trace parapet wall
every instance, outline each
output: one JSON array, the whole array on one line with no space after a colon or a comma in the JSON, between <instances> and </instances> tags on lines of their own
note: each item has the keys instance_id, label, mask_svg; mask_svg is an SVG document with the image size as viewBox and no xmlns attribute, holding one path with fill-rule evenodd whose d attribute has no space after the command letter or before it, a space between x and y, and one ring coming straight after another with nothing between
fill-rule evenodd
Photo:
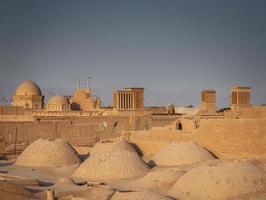
<instances>
[{"instance_id":1,"label":"parapet wall","mask_svg":"<svg viewBox=\"0 0 266 200\"><path fill-rule=\"evenodd\" d=\"M94 144L100 140L116 137L131 131L149 130L153 127L163 127L171 125L177 118L176 116L161 116L163 117L149 115L137 116L34 116L26 115L21 118L14 119L9 117L10 120L0 121L0 134L2 137L0 146L6 146L6 149L0 149L0 153L7 150L11 151L15 148L18 150L23 150L26 146L39 138L61 138L66 140L75 146L89 146ZM29 118L28 121L25 116Z\"/></svg>"},{"instance_id":2,"label":"parapet wall","mask_svg":"<svg viewBox=\"0 0 266 200\"><path fill-rule=\"evenodd\" d=\"M225 112L224 115L225 118L230 119L237 119L235 118L244 119L259 119L266 118L266 107L264 106L260 106L256 107L248 108L237 109Z\"/></svg>"},{"instance_id":3,"label":"parapet wall","mask_svg":"<svg viewBox=\"0 0 266 200\"><path fill-rule=\"evenodd\" d=\"M166 116L168 115L164 116L153 115L152 117L151 115L152 123L152 127L161 127L168 126L175 122L177 119L181 119L183 117L179 116L170 116L172 115Z\"/></svg>"},{"instance_id":4,"label":"parapet wall","mask_svg":"<svg viewBox=\"0 0 266 200\"><path fill-rule=\"evenodd\" d=\"M253 156L258 156L266 153L266 119L219 119L215 120L200 120L200 126L193 134L193 140L205 147L219 157L224 158L246 157Z\"/></svg>"},{"instance_id":5,"label":"parapet wall","mask_svg":"<svg viewBox=\"0 0 266 200\"><path fill-rule=\"evenodd\" d=\"M62 138L68 141L73 145L78 146L83 146L92 145L101 139L116 137L120 135L124 132L130 129L130 117L117 117L97 116L94 117L88 117L76 119L74 118L70 119L48 120L42 120L31 122L0 122L0 134L2 137L1 143L4 143L4 147L5 146L11 150L16 143L17 149L22 149L26 147L26 146L39 138ZM6 151L6 149L0 149L0 152ZM115 127L113 126L117 120L117 126Z\"/></svg>"},{"instance_id":6,"label":"parapet wall","mask_svg":"<svg viewBox=\"0 0 266 200\"><path fill-rule=\"evenodd\" d=\"M254 115L246 115L242 112L241 118L237 118L231 117L216 119L193 118L176 116L153 116L149 115L139 116L54 116L37 117L34 121L4 121L0 122L0 153L7 150L12 150L16 145L16 149L22 150L29 144L39 138L62 138L68 141L75 146L90 146L101 140L122 135L129 136L130 140L140 146L143 150L145 154L149 155L154 153L167 144L172 141L194 141L205 147L216 155L221 158L227 158L256 156L266 154L266 117L263 117L265 112L253 110ZM182 122L182 130L176 130L176 124Z\"/></svg>"}]
</instances>

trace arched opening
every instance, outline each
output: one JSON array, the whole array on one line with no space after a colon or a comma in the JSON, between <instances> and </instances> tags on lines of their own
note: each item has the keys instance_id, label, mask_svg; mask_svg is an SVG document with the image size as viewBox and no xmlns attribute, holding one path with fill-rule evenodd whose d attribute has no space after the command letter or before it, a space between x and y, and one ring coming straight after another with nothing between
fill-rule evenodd
<instances>
[{"instance_id":1,"label":"arched opening","mask_svg":"<svg viewBox=\"0 0 266 200\"><path fill-rule=\"evenodd\" d=\"M25 103L25 108L28 109L29 107L29 103Z\"/></svg>"},{"instance_id":2,"label":"arched opening","mask_svg":"<svg viewBox=\"0 0 266 200\"><path fill-rule=\"evenodd\" d=\"M71 110L81 110L80 105L79 104L74 102L74 103L71 104Z\"/></svg>"},{"instance_id":3,"label":"arched opening","mask_svg":"<svg viewBox=\"0 0 266 200\"><path fill-rule=\"evenodd\" d=\"M177 122L176 125L176 130L181 131L182 131L182 123L181 122Z\"/></svg>"}]
</instances>

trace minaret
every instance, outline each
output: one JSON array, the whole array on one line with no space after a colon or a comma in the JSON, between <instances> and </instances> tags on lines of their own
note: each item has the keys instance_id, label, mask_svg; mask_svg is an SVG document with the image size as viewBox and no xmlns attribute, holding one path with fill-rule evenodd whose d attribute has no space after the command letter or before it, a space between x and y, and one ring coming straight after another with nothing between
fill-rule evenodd
<instances>
[{"instance_id":1,"label":"minaret","mask_svg":"<svg viewBox=\"0 0 266 200\"><path fill-rule=\"evenodd\" d=\"M77 90L80 90L80 80L78 80L77 83Z\"/></svg>"},{"instance_id":2,"label":"minaret","mask_svg":"<svg viewBox=\"0 0 266 200\"><path fill-rule=\"evenodd\" d=\"M90 79L91 81L92 77L88 76L87 83L87 87L88 91L91 91L91 84Z\"/></svg>"},{"instance_id":3,"label":"minaret","mask_svg":"<svg viewBox=\"0 0 266 200\"><path fill-rule=\"evenodd\" d=\"M88 76L87 83L87 88L89 91L90 87L90 83L89 78Z\"/></svg>"}]
</instances>

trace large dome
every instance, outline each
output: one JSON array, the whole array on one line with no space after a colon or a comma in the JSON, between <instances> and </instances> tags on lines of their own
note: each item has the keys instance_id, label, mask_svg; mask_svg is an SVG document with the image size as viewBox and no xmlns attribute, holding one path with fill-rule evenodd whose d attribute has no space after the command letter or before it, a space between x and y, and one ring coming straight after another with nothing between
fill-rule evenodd
<instances>
[{"instance_id":1,"label":"large dome","mask_svg":"<svg viewBox=\"0 0 266 200\"><path fill-rule=\"evenodd\" d=\"M21 83L20 84L17 88L16 93L16 95L31 95L42 96L41 91L38 85L32 81L30 80L26 80Z\"/></svg>"},{"instance_id":2,"label":"large dome","mask_svg":"<svg viewBox=\"0 0 266 200\"><path fill-rule=\"evenodd\" d=\"M69 105L69 103L68 99L67 99L63 96L53 96L53 97L49 99L48 104L51 105Z\"/></svg>"},{"instance_id":3,"label":"large dome","mask_svg":"<svg viewBox=\"0 0 266 200\"><path fill-rule=\"evenodd\" d=\"M155 154L152 159L156 164L156 165L163 166L168 166L183 165L201 162L211 159L215 159L214 158L207 150L200 146L195 143L189 142L182 142L178 143L172 143L168 145Z\"/></svg>"},{"instance_id":4,"label":"large dome","mask_svg":"<svg viewBox=\"0 0 266 200\"><path fill-rule=\"evenodd\" d=\"M121 138L117 138L113 139L110 139L105 141L101 141L97 143L96 144L90 151L90 155L92 155L107 152L111 153L113 152L128 151L133 153L137 153L137 152L131 144L130 144L125 140Z\"/></svg>"},{"instance_id":5,"label":"large dome","mask_svg":"<svg viewBox=\"0 0 266 200\"><path fill-rule=\"evenodd\" d=\"M145 174L148 170L148 166L144 162L137 153L132 152L128 151L119 151L115 152L105 152L93 154L79 166L76 170L73 175L74 177L79 178L87 179L92 181L107 180L117 179L130 178Z\"/></svg>"},{"instance_id":6,"label":"large dome","mask_svg":"<svg viewBox=\"0 0 266 200\"><path fill-rule=\"evenodd\" d=\"M258 166L254 163L250 161L231 161L233 162L224 161L224 162L201 165L194 168L190 170L185 174L179 178L175 184L171 187L167 194L172 197L177 198L181 200L204 200L239 199L252 199L250 198L246 198L247 196L266 192L266 175L264 171Z\"/></svg>"},{"instance_id":7,"label":"large dome","mask_svg":"<svg viewBox=\"0 0 266 200\"><path fill-rule=\"evenodd\" d=\"M80 164L80 159L78 154L75 150L69 143L59 139L52 140L44 139L40 138L34 142L29 145L19 156L16 161L16 165L44 167L61 167L69 165L78 164Z\"/></svg>"}]
</instances>

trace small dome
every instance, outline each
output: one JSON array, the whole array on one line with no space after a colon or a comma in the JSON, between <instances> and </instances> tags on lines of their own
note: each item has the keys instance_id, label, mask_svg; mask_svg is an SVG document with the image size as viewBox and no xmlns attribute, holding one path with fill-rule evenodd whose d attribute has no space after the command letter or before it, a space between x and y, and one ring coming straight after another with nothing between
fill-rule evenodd
<instances>
[{"instance_id":1,"label":"small dome","mask_svg":"<svg viewBox=\"0 0 266 200\"><path fill-rule=\"evenodd\" d=\"M53 96L53 97L49 99L48 104L49 105L69 105L69 103L68 99L67 99L63 96Z\"/></svg>"},{"instance_id":2,"label":"small dome","mask_svg":"<svg viewBox=\"0 0 266 200\"><path fill-rule=\"evenodd\" d=\"M16 91L16 95L29 95L42 96L41 91L38 85L37 84L30 80L26 80L22 82L21 82L19 86L17 87Z\"/></svg>"}]
</instances>

